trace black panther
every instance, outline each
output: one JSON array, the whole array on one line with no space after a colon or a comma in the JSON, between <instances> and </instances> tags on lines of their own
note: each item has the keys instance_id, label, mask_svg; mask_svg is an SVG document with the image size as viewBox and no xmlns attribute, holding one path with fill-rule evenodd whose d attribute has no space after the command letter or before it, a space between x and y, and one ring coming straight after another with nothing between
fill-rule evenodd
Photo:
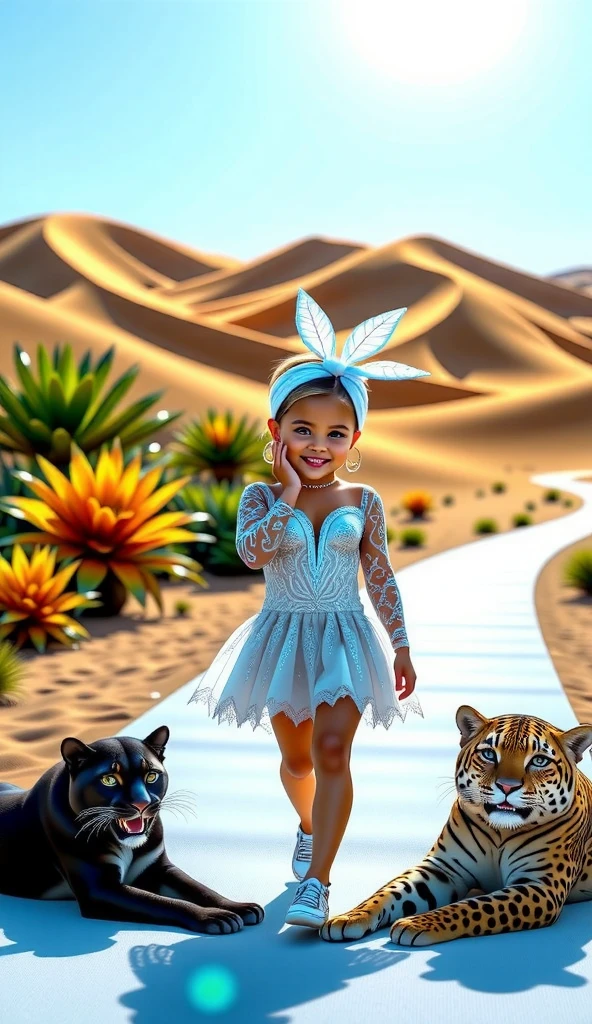
<instances>
[{"instance_id":1,"label":"black panther","mask_svg":"<svg viewBox=\"0 0 592 1024\"><path fill-rule=\"evenodd\" d=\"M199 883L170 862L166 854L160 808L167 805L168 774L163 764L170 730L162 725L143 740L130 737L114 737L97 740L90 746L71 736L61 742L62 760L46 771L29 791L6 783L0 783L0 893L12 896L39 899L77 899L82 917L143 923L212 934L230 933L263 921L264 911L258 904L234 902ZM183 809L182 797L168 797L171 807Z\"/></svg>"}]
</instances>

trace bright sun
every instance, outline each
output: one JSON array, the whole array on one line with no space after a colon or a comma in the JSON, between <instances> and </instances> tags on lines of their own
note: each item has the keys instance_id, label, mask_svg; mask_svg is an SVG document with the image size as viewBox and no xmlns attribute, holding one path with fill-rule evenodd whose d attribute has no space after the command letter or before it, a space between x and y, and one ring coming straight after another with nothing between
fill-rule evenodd
<instances>
[{"instance_id":1,"label":"bright sun","mask_svg":"<svg viewBox=\"0 0 592 1024\"><path fill-rule=\"evenodd\" d=\"M405 83L436 85L452 85L475 77L499 63L516 45L526 31L533 0L498 0L495 4L488 0L340 0L337 7L340 19L357 52L374 65L376 72Z\"/></svg>"}]
</instances>

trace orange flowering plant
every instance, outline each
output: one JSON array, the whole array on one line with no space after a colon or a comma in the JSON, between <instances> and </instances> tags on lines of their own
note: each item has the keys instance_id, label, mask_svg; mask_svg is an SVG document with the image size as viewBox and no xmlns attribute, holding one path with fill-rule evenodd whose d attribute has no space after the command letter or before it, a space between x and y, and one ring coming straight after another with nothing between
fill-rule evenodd
<instances>
[{"instance_id":1,"label":"orange flowering plant","mask_svg":"<svg viewBox=\"0 0 592 1024\"><path fill-rule=\"evenodd\" d=\"M56 546L58 559L76 559L77 586L80 592L96 590L110 571L144 607L147 593L151 594L162 612L162 597L154 571L163 570L206 587L207 583L200 574L201 565L184 554L169 550L167 546L177 542L202 540L212 543L212 535L195 533L180 527L205 516L201 513L176 511L157 514L188 481L187 477L171 481L156 489L165 466L159 464L142 474L142 457L138 452L125 467L120 440L116 437L110 451L102 447L95 470L83 452L73 443L69 478L42 456L37 456L37 461L48 482L18 473L37 497L12 496L3 498L2 507L13 515L25 519L40 531L2 538L0 544L45 542Z\"/></svg>"}]
</instances>

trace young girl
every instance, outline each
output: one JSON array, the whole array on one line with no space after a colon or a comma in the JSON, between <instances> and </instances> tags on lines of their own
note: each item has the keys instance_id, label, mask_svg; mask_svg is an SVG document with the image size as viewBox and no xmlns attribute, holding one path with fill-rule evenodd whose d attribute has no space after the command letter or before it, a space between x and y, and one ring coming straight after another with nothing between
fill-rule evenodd
<instances>
[{"instance_id":1,"label":"young girl","mask_svg":"<svg viewBox=\"0 0 592 1024\"><path fill-rule=\"evenodd\" d=\"M354 366L386 345L406 309L385 313L358 325L346 342L340 359L335 357L336 338L330 321L313 299L300 289L298 294L296 324L301 339L313 354L284 359L271 376L269 429L274 440L265 447L277 484L250 483L242 493L237 522L237 550L248 567L263 570L267 588L262 609L232 634L207 670L190 701L206 700L218 721L251 722L253 729L269 718L281 753L280 778L300 820L291 868L300 882L285 922L319 928L327 921L330 872L351 812L353 794L350 766L351 745L363 712L371 723L388 728L396 716L403 719L409 709L422 714L414 692L416 675L411 662L401 600L388 555L382 500L372 487L351 484L335 476L339 470L358 471L362 459L348 463L348 454L360 437L368 406L366 379L409 379L427 375L425 371L385 360ZM367 590L382 626L365 614L356 583L361 560Z\"/></svg>"}]
</instances>

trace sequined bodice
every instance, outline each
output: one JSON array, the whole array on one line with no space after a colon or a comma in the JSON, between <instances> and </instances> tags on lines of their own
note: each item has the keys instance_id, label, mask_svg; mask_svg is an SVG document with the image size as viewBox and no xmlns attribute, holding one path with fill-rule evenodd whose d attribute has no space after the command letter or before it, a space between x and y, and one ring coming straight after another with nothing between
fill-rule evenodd
<instances>
[{"instance_id":1,"label":"sequined bodice","mask_svg":"<svg viewBox=\"0 0 592 1024\"><path fill-rule=\"evenodd\" d=\"M266 483L258 482L247 486L242 494L237 517L237 550L245 564L255 568L261 564L267 586L262 610L287 613L310 612L357 612L365 615L358 588L358 571L361 563L368 593L395 649L408 645L400 595L389 559L384 511L380 497L374 489L363 486L360 506L345 505L332 510L322 523L317 540L312 522L305 512L283 502Z\"/></svg>"},{"instance_id":2,"label":"sequined bodice","mask_svg":"<svg viewBox=\"0 0 592 1024\"><path fill-rule=\"evenodd\" d=\"M294 508L275 558L263 568L266 585L264 608L283 609L287 611L363 610L359 596L357 579L360 561L359 548L364 526L367 492L364 488L361 507L346 505L332 510L322 522L317 543L312 522L304 511ZM274 493L267 487L270 508L276 500Z\"/></svg>"}]
</instances>

